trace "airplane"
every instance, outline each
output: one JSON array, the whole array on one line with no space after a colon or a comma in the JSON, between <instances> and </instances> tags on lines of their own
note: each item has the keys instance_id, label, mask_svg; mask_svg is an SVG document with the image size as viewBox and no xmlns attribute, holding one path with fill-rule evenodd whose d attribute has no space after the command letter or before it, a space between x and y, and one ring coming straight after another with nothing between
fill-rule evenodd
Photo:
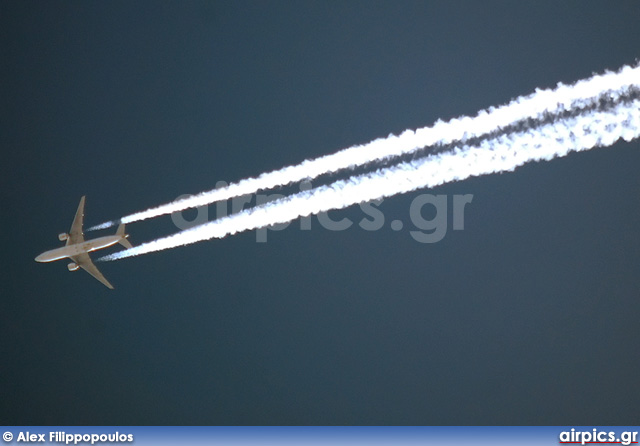
<instances>
[{"instance_id":1,"label":"airplane","mask_svg":"<svg viewBox=\"0 0 640 446\"><path fill-rule=\"evenodd\" d=\"M72 260L68 265L68 271L75 271L81 268L83 269L110 289L115 289L93 263L88 253L97 250L105 248L119 243L128 249L133 247L127 239L129 235L125 233L125 224L120 224L115 234L110 236L105 236L90 240L84 240L83 225L85 196L82 196L74 219L69 233L62 233L58 235L59 241L66 241L66 245L63 247L47 251L39 255L35 259L36 262L50 262L64 258L68 258Z\"/></svg>"}]
</instances>

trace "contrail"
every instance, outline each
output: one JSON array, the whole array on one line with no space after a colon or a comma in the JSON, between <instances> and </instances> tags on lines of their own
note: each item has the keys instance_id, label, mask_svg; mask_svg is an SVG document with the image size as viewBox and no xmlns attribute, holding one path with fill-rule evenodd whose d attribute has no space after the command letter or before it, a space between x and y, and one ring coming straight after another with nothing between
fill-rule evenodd
<instances>
[{"instance_id":1,"label":"contrail","mask_svg":"<svg viewBox=\"0 0 640 446\"><path fill-rule=\"evenodd\" d=\"M640 100L635 89L627 97L620 99L610 106L588 111L522 131L502 134L494 138L486 139L473 146L461 144L451 151L424 157L416 161L402 163L366 174L355 176L259 206L126 250L103 257L99 260L114 260L172 248L214 238L220 238L239 232L287 222L297 218L411 191L420 188L431 187L476 176L508 171L531 161L549 160L564 156L573 151L582 151L597 147L610 146L620 139L630 141L640 136Z\"/></svg>"},{"instance_id":2,"label":"contrail","mask_svg":"<svg viewBox=\"0 0 640 446\"><path fill-rule=\"evenodd\" d=\"M216 189L123 217L119 220L110 221L91 227L87 231L107 228L119 223L130 223L213 203L305 180L311 180L319 176L403 155L438 144L465 143L469 139L497 133L503 129L528 119L540 119L546 115L552 115L568 110L579 110L592 106L605 93L614 101L629 88L637 84L640 73L640 65L635 67L625 66L617 72L609 72L579 81L572 85L559 84L555 89L538 90L527 96L520 97L503 106L482 110L474 117L461 117L446 122L438 121L431 127L426 127L415 130L408 130L397 136L391 134L386 138L380 138L366 144L353 146L335 153L270 172Z\"/></svg>"}]
</instances>

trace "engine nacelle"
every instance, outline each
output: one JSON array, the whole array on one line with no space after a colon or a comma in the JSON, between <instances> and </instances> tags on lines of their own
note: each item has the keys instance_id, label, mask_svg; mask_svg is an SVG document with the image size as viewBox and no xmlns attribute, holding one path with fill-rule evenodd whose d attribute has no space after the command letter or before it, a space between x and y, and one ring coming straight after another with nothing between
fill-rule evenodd
<instances>
[{"instance_id":1,"label":"engine nacelle","mask_svg":"<svg viewBox=\"0 0 640 446\"><path fill-rule=\"evenodd\" d=\"M71 271L75 271L79 269L80 268L79 265L73 262L72 262L68 264L68 270Z\"/></svg>"},{"instance_id":2,"label":"engine nacelle","mask_svg":"<svg viewBox=\"0 0 640 446\"><path fill-rule=\"evenodd\" d=\"M59 240L62 241L66 241L68 239L69 235L66 233L60 233L58 236Z\"/></svg>"}]
</instances>

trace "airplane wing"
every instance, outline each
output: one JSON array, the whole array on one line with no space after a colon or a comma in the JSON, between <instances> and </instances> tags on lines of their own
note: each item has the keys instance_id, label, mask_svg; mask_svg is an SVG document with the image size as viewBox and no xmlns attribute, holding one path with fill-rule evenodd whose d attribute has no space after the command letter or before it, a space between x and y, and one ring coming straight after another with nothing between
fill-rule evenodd
<instances>
[{"instance_id":1,"label":"airplane wing","mask_svg":"<svg viewBox=\"0 0 640 446\"><path fill-rule=\"evenodd\" d=\"M74 219L66 242L66 245L81 243L84 241L83 228L84 207L85 201L85 196L82 196ZM90 264L91 262L90 258L89 260Z\"/></svg>"},{"instance_id":2,"label":"airplane wing","mask_svg":"<svg viewBox=\"0 0 640 446\"><path fill-rule=\"evenodd\" d=\"M114 288L98 269L92 261L90 257L87 253L83 253L76 256L70 257L75 263L86 271L95 278L101 282L110 289L114 289ZM80 202L83 204L83 201Z\"/></svg>"}]
</instances>

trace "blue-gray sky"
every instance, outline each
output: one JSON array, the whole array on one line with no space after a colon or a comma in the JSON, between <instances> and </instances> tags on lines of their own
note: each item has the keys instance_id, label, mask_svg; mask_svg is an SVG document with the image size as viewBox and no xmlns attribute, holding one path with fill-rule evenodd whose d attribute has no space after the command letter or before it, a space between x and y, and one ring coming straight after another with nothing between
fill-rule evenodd
<instances>
[{"instance_id":1,"label":"blue-gray sky","mask_svg":"<svg viewBox=\"0 0 640 446\"><path fill-rule=\"evenodd\" d=\"M639 414L640 224L640 143L636 141L520 168L516 172L484 177L384 200L385 228L368 233L357 226L339 232L324 230L314 218L311 231L300 231L298 222L258 243L254 232L100 266L117 290L109 291L84 272L68 273L65 262L43 265L32 261L37 254L58 245L57 233L68 230L80 196L87 193L86 223L91 225L214 187L218 180L234 181L373 139L501 104L516 96L635 62L640 55L640 5L637 1L447 2L163 2L5 1L0 4L3 184L1 189L5 280L0 295L0 351L3 357L0 417L7 424L616 424L637 422ZM424 192L443 194L473 194L462 231L449 230L440 243L420 244L410 236L409 207ZM169 217L130 225L131 241L139 243L177 230ZM359 221L364 215L356 208L330 214ZM390 221L404 220L405 230L392 231Z\"/></svg>"}]
</instances>

